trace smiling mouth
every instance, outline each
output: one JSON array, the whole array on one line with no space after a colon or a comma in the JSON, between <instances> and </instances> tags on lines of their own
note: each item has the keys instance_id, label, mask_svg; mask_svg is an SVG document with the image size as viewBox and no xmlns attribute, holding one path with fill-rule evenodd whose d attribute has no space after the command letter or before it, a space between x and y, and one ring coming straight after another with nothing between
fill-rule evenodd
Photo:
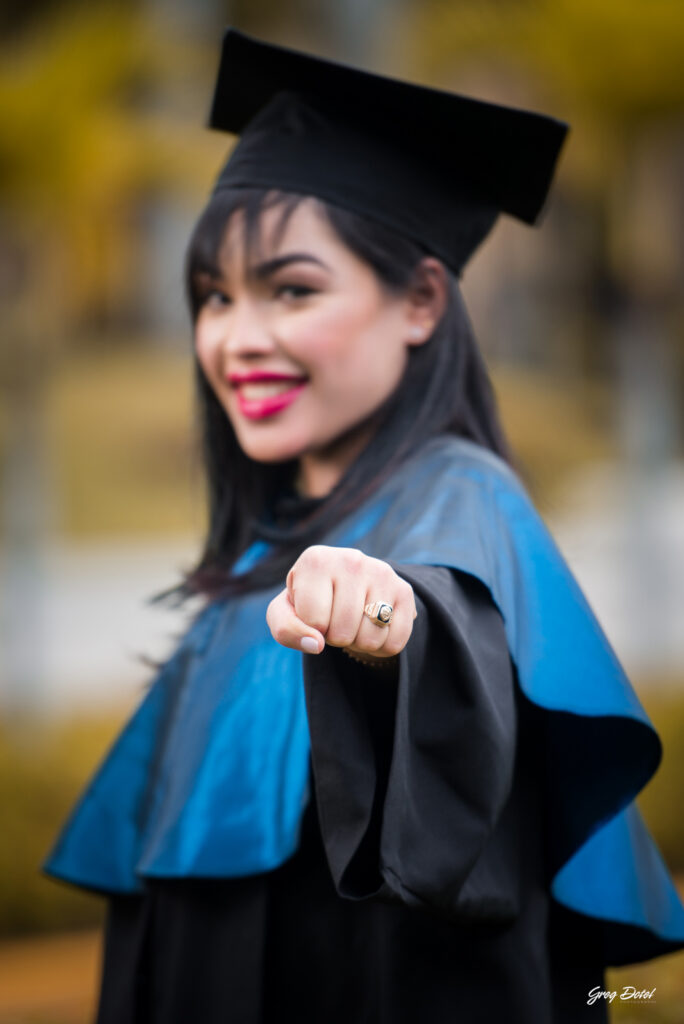
<instances>
[{"instance_id":1,"label":"smiling mouth","mask_svg":"<svg viewBox=\"0 0 684 1024\"><path fill-rule=\"evenodd\" d=\"M230 380L231 385L236 392L239 410L247 419L256 420L273 416L282 411L295 401L308 383L308 377L283 377L267 375L256 376L242 379L235 377Z\"/></svg>"},{"instance_id":2,"label":"smiling mouth","mask_svg":"<svg viewBox=\"0 0 684 1024\"><path fill-rule=\"evenodd\" d=\"M236 385L241 397L248 401L257 400L283 394L301 385L305 382L305 378L298 378L296 379L286 379L267 381L256 381L246 382Z\"/></svg>"}]
</instances>

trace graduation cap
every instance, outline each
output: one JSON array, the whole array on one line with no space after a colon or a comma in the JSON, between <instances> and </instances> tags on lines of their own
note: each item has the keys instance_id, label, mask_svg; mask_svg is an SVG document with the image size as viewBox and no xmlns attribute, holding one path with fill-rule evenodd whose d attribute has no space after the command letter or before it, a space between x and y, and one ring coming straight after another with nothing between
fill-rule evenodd
<instances>
[{"instance_id":1,"label":"graduation cap","mask_svg":"<svg viewBox=\"0 0 684 1024\"><path fill-rule=\"evenodd\" d=\"M313 196L374 219L419 243L459 273L502 211L532 225L540 215L568 126L557 119L528 111L494 104L376 74L261 41L231 28L226 30L209 123L211 127L242 136L216 181L216 189L266 187Z\"/></svg>"}]
</instances>

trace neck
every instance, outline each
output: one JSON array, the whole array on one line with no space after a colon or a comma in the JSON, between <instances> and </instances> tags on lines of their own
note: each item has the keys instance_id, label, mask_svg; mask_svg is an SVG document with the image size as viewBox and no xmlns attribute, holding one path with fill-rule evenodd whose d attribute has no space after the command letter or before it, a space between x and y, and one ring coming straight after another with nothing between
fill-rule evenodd
<instances>
[{"instance_id":1,"label":"neck","mask_svg":"<svg viewBox=\"0 0 684 1024\"><path fill-rule=\"evenodd\" d=\"M305 453L299 457L299 467L294 487L302 496L314 498L324 497L330 493L366 445L372 434L372 430L367 423L363 430L356 430L335 441L323 448Z\"/></svg>"}]
</instances>

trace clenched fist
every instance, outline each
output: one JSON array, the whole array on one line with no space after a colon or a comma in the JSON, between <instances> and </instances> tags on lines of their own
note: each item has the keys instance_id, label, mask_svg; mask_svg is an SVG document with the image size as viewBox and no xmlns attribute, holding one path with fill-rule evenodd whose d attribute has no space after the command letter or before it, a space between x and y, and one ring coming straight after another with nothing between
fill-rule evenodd
<instances>
[{"instance_id":1,"label":"clenched fist","mask_svg":"<svg viewBox=\"0 0 684 1024\"><path fill-rule=\"evenodd\" d=\"M416 612L413 588L394 572L391 566L356 549L317 545L307 548L288 572L285 589L272 600L267 611L267 621L274 639L283 646L314 654L320 653L326 644L373 658L387 658L398 654L406 645L411 634ZM380 625L364 614L365 606L378 600L394 607L390 625Z\"/></svg>"}]
</instances>

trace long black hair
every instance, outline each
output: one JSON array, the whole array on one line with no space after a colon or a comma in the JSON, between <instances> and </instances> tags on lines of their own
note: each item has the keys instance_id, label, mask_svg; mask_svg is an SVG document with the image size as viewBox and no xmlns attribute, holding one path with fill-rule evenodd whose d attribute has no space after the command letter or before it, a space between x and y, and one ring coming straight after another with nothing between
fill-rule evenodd
<instances>
[{"instance_id":1,"label":"long black hair","mask_svg":"<svg viewBox=\"0 0 684 1024\"><path fill-rule=\"evenodd\" d=\"M436 435L451 433L468 438L511 462L511 453L499 420L494 392L469 322L455 277L448 271L448 299L445 312L427 343L411 348L405 372L393 394L363 426L373 426L371 439L326 498L315 503L288 528L273 523L272 512L275 500L292 485L296 463L263 464L249 458L240 447L229 420L195 359L197 404L208 495L208 529L201 557L180 586L169 592L181 600L198 592L213 597L265 588L284 580L289 569L303 549L320 541L333 526L363 503L408 455ZM214 193L199 220L188 245L186 264L187 297L194 324L203 299L199 282L204 275L217 276L219 252L229 218L238 209L244 215L246 253L251 254L258 243L261 213L273 204L281 209L277 230L283 232L288 219L305 196L265 189L225 189ZM367 218L319 200L319 205L341 241L373 270L389 294L404 294L414 279L418 264L428 253L418 244ZM232 574L233 565L254 539L264 537L272 544L266 556L249 572Z\"/></svg>"}]
</instances>

